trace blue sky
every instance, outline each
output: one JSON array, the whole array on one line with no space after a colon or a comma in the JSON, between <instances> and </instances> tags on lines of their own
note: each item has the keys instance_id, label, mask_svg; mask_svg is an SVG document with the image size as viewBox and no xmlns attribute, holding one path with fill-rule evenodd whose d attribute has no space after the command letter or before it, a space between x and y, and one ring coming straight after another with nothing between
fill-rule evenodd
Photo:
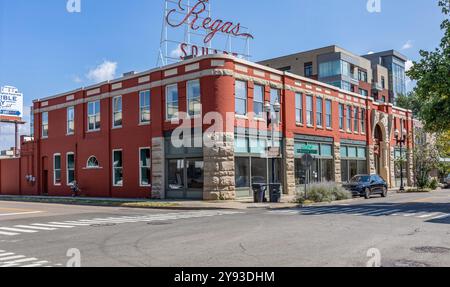
<instances>
[{"instance_id":1,"label":"blue sky","mask_svg":"<svg viewBox=\"0 0 450 287\"><path fill-rule=\"evenodd\" d=\"M23 92L25 105L31 105L32 100L49 96L92 84L107 77L118 76L127 71L142 71L155 67L160 39L163 11L163 0L81 0L81 13L68 13L66 9L67 0L47 0L41 1L19 0L0 0L0 86L9 85L15 86ZM367 0L285 0L281 1L267 0L212 0L212 18L220 18L241 23L250 28L255 37L251 45L252 60L257 61L263 59L334 44L359 54L390 49L396 49L412 60L417 59L419 49L431 50L437 47L442 36L439 26L443 18L436 0L381 0L381 13L369 13L366 8ZM12 145L13 141L5 138L12 130L4 126L0 131L0 149Z\"/></svg>"}]
</instances>

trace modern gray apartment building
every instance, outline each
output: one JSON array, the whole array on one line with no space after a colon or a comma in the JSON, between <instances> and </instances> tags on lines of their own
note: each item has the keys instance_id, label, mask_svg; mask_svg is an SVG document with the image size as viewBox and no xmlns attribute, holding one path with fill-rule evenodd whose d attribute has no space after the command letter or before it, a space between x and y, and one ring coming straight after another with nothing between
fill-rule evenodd
<instances>
[{"instance_id":1,"label":"modern gray apartment building","mask_svg":"<svg viewBox=\"0 0 450 287\"><path fill-rule=\"evenodd\" d=\"M395 104L395 99L398 95L406 92L405 69L407 58L398 52L393 50L360 56L350 52L335 45L266 60L259 63L261 64L276 69L293 73L302 76L311 78L340 88L348 91L358 93L364 96L371 96L377 101Z\"/></svg>"}]
</instances>

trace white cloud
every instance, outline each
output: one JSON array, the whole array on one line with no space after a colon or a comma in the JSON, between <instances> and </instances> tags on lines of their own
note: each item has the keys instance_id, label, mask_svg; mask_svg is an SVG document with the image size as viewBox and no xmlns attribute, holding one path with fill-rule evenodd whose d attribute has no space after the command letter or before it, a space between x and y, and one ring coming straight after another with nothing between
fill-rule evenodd
<instances>
[{"instance_id":1,"label":"white cloud","mask_svg":"<svg viewBox=\"0 0 450 287\"><path fill-rule=\"evenodd\" d=\"M117 62L105 61L101 64L96 67L96 68L92 69L87 73L86 77L90 80L96 82L101 82L110 80L114 79L116 73L117 67Z\"/></svg>"},{"instance_id":2,"label":"white cloud","mask_svg":"<svg viewBox=\"0 0 450 287\"><path fill-rule=\"evenodd\" d=\"M83 80L78 76L74 76L73 79L74 82L77 83L81 83Z\"/></svg>"},{"instance_id":3,"label":"white cloud","mask_svg":"<svg viewBox=\"0 0 450 287\"><path fill-rule=\"evenodd\" d=\"M405 66L405 70L408 71L412 68L413 64L413 61L409 60L407 60Z\"/></svg>"},{"instance_id":4,"label":"white cloud","mask_svg":"<svg viewBox=\"0 0 450 287\"><path fill-rule=\"evenodd\" d=\"M177 48L173 49L170 53L170 57L175 58L180 58L182 55L181 45L178 45Z\"/></svg>"},{"instance_id":5,"label":"white cloud","mask_svg":"<svg viewBox=\"0 0 450 287\"><path fill-rule=\"evenodd\" d=\"M413 46L413 42L410 40L409 40L402 46L402 50L406 50L412 48Z\"/></svg>"}]
</instances>

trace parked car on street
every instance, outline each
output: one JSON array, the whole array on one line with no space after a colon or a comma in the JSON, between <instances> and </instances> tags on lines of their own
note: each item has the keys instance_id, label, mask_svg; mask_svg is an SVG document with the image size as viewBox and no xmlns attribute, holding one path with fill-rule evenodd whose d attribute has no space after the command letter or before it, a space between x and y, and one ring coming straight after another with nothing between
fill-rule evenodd
<instances>
[{"instance_id":1,"label":"parked car on street","mask_svg":"<svg viewBox=\"0 0 450 287\"><path fill-rule=\"evenodd\" d=\"M386 182L380 176L376 175L355 175L349 183L343 185L344 188L351 192L353 196L364 196L367 200L372 196L370 195L378 194L382 196L382 197L386 197L388 192L388 187Z\"/></svg>"}]
</instances>

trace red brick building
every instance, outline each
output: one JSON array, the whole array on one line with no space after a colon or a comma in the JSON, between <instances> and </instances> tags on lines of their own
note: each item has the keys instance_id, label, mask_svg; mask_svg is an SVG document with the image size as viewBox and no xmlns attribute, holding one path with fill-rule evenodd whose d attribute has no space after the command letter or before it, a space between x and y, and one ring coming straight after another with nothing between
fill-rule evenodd
<instances>
[{"instance_id":1,"label":"red brick building","mask_svg":"<svg viewBox=\"0 0 450 287\"><path fill-rule=\"evenodd\" d=\"M226 55L208 55L136 74L132 73L115 80L34 101L34 139L21 141L21 158L0 161L0 194L70 195L69 184L76 179L85 195L99 197L228 199L249 195L252 182L270 182L274 173L276 182L282 183L284 193L291 194L300 189L306 178L301 166L302 150L306 147L315 151L315 159L309 180L342 182L359 173L379 173L391 186L395 186L396 170L395 164L396 150L394 131L404 129L408 135L407 170L407 182L412 185L412 111L395 108L392 104L376 102L373 98L348 91L307 78L281 71ZM224 119L222 135L226 143L219 147L175 147L169 138L179 125L171 122L177 111L188 113L193 126L206 131L213 123L201 118L211 112L219 113ZM279 132L280 139L275 139L280 153L269 156L267 147L273 142L266 123L264 107L268 102L273 106L278 101L281 106ZM244 137L236 136L237 131L244 131ZM267 138L255 136L262 133L269 134Z\"/></svg>"}]
</instances>

